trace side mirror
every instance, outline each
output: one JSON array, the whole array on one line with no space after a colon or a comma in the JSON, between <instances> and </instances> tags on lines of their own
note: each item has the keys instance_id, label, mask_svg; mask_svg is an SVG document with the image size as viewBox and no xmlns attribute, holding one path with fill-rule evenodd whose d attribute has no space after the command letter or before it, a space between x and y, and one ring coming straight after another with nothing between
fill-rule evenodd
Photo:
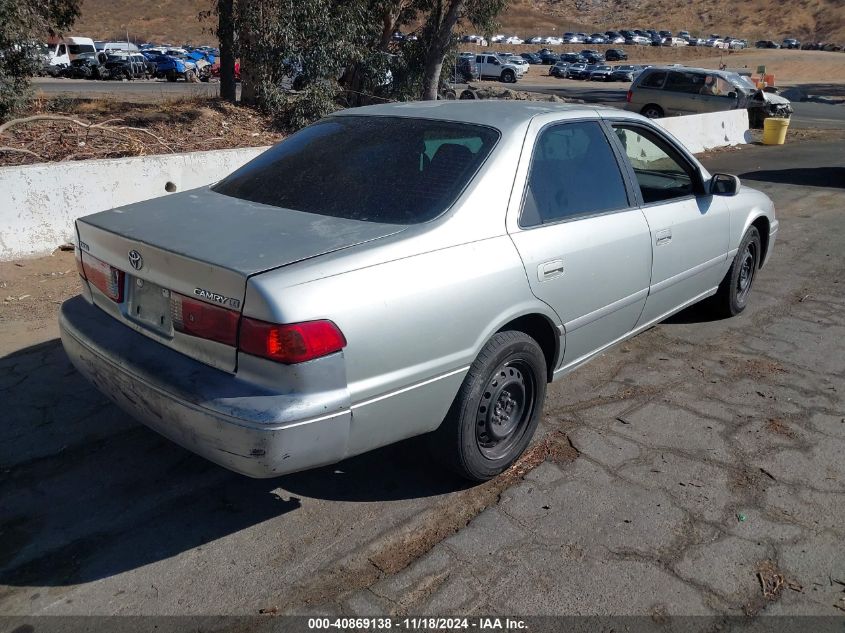
<instances>
[{"instance_id":1,"label":"side mirror","mask_svg":"<svg viewBox=\"0 0 845 633\"><path fill-rule=\"evenodd\" d=\"M712 178L710 184L710 192L712 195L733 196L737 194L740 188L740 179L734 175L716 173Z\"/></svg>"},{"instance_id":2,"label":"side mirror","mask_svg":"<svg viewBox=\"0 0 845 633\"><path fill-rule=\"evenodd\" d=\"M734 91L730 91L732 92L728 92L727 97L731 99L737 99L737 93Z\"/></svg>"}]
</instances>

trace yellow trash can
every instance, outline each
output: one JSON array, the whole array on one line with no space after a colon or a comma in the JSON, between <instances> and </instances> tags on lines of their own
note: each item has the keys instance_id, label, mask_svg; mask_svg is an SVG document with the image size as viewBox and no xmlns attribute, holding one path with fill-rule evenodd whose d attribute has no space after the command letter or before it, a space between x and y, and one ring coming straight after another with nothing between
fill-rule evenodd
<instances>
[{"instance_id":1,"label":"yellow trash can","mask_svg":"<svg viewBox=\"0 0 845 633\"><path fill-rule=\"evenodd\" d=\"M789 123L789 118L770 117L764 120L763 144L768 145L780 145L784 144Z\"/></svg>"}]
</instances>

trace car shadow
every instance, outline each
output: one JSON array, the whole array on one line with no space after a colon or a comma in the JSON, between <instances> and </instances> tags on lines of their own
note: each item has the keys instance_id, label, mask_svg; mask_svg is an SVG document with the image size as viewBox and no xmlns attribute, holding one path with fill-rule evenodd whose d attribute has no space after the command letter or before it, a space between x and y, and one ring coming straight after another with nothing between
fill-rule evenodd
<instances>
[{"instance_id":1,"label":"car shadow","mask_svg":"<svg viewBox=\"0 0 845 633\"><path fill-rule=\"evenodd\" d=\"M273 479L255 480L233 473L188 452L132 420L85 382L68 361L59 342L54 340L0 359L0 389L9 388L11 414L0 423L0 443L3 447L0 485L0 586L59 586L94 581L160 561L269 520L278 521L280 532L304 503L310 503L312 515L321 500L376 503L435 496L465 489L469 484L431 465L421 438L415 438L326 467ZM322 505L326 522L332 522L331 506ZM78 408L86 412L77 418L69 410Z\"/></svg>"},{"instance_id":2,"label":"car shadow","mask_svg":"<svg viewBox=\"0 0 845 633\"><path fill-rule=\"evenodd\" d=\"M773 170L762 170L744 173L739 175L740 179L753 181L792 185L845 189L845 167L821 166L822 167L796 168Z\"/></svg>"},{"instance_id":3,"label":"car shadow","mask_svg":"<svg viewBox=\"0 0 845 633\"><path fill-rule=\"evenodd\" d=\"M719 315L713 310L711 299L709 298L692 305L664 320L660 324L679 325L714 322L727 318Z\"/></svg>"}]
</instances>

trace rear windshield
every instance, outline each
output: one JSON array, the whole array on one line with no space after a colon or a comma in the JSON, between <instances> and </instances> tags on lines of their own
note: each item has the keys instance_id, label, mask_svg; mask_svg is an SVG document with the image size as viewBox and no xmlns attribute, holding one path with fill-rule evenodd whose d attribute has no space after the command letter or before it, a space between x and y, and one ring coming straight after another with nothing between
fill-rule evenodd
<instances>
[{"instance_id":1,"label":"rear windshield","mask_svg":"<svg viewBox=\"0 0 845 633\"><path fill-rule=\"evenodd\" d=\"M393 224L414 224L435 218L449 207L472 178L499 138L498 131L484 126L436 120L366 116L341 116L329 118L303 129L267 151L214 186L213 190L221 194L268 205L334 217Z\"/></svg>"}]
</instances>

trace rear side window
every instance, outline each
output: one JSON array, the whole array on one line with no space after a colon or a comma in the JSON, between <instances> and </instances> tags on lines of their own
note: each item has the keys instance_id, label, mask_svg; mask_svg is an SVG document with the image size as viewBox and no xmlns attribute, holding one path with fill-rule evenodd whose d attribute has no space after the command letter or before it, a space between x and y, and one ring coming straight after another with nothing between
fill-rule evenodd
<instances>
[{"instance_id":1,"label":"rear side window","mask_svg":"<svg viewBox=\"0 0 845 633\"><path fill-rule=\"evenodd\" d=\"M622 175L610 145L599 123L591 121L556 125L544 129L536 141L531 164L527 189L519 224L524 228L620 209L628 207L628 199Z\"/></svg>"},{"instance_id":2,"label":"rear side window","mask_svg":"<svg viewBox=\"0 0 845 633\"><path fill-rule=\"evenodd\" d=\"M639 85L645 88L662 88L665 81L667 73L664 71L657 71L645 75Z\"/></svg>"},{"instance_id":3,"label":"rear side window","mask_svg":"<svg viewBox=\"0 0 845 633\"><path fill-rule=\"evenodd\" d=\"M329 118L301 130L239 169L212 188L218 193L258 203L333 217L393 224L413 224L433 219L450 207L475 174L500 137L498 131L484 126L436 120L373 116L338 116Z\"/></svg>"}]
</instances>

